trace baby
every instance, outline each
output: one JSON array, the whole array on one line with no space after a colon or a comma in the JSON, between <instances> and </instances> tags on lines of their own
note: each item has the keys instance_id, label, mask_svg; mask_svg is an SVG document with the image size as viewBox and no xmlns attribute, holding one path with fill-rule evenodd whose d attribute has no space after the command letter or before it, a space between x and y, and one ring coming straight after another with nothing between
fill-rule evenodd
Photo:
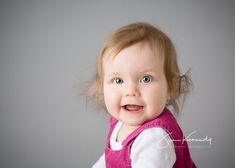
<instances>
[{"instance_id":1,"label":"baby","mask_svg":"<svg viewBox=\"0 0 235 168\"><path fill-rule=\"evenodd\" d=\"M93 166L93 168L141 168L146 167L151 168L162 167L187 168L196 167L190 156L188 145L184 138L182 131L172 113L168 107L172 106L175 113L179 113L179 98L187 93L190 85L190 78L186 75L181 75L178 67L175 49L173 44L169 38L162 31L147 23L133 23L120 28L109 36L105 42L97 60L97 66L95 78L89 89L89 95L110 114L110 129L108 134L104 153L100 158Z\"/></svg>"}]
</instances>

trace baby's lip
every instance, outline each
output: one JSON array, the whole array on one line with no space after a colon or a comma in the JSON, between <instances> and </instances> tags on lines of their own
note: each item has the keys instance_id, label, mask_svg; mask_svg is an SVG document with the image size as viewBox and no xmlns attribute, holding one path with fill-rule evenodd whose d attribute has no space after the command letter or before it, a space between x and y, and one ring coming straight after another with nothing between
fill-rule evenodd
<instances>
[{"instance_id":1,"label":"baby's lip","mask_svg":"<svg viewBox=\"0 0 235 168\"><path fill-rule=\"evenodd\" d=\"M125 110L130 111L138 111L143 109L143 106L141 105L129 104L125 104L127 105L122 106Z\"/></svg>"}]
</instances>

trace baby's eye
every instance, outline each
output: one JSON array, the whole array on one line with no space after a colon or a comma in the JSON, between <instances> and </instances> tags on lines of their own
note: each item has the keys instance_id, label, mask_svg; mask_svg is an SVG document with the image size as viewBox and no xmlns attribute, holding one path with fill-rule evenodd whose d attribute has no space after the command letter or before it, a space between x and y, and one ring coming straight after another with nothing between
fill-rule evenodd
<instances>
[{"instance_id":1,"label":"baby's eye","mask_svg":"<svg viewBox=\"0 0 235 168\"><path fill-rule=\"evenodd\" d=\"M120 78L114 78L112 81L114 82L112 83L119 84L123 83L123 80Z\"/></svg>"},{"instance_id":2,"label":"baby's eye","mask_svg":"<svg viewBox=\"0 0 235 168\"><path fill-rule=\"evenodd\" d=\"M152 80L152 76L148 75L146 75L142 77L140 81L140 82L147 83L151 82Z\"/></svg>"}]
</instances>

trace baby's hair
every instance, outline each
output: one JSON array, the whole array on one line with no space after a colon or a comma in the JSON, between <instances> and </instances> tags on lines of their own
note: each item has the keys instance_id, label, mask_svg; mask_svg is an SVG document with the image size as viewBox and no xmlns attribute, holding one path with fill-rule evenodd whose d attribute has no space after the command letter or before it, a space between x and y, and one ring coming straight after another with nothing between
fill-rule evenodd
<instances>
[{"instance_id":1,"label":"baby's hair","mask_svg":"<svg viewBox=\"0 0 235 168\"><path fill-rule=\"evenodd\" d=\"M191 80L187 73L182 75L181 76L177 61L175 48L172 42L164 32L150 24L141 22L137 22L122 27L117 30L110 35L106 40L97 58L96 67L96 72L94 78L88 87L88 97L94 100L99 105L105 108L103 94L103 59L107 57L114 57L122 50L135 44L140 42L148 44L154 51L158 51L159 55L164 58L164 72L166 77L168 88L170 95L167 105L172 105L174 109L177 114L179 113L179 100L182 95L184 102L184 98L189 91L189 89L192 84Z\"/></svg>"}]
</instances>

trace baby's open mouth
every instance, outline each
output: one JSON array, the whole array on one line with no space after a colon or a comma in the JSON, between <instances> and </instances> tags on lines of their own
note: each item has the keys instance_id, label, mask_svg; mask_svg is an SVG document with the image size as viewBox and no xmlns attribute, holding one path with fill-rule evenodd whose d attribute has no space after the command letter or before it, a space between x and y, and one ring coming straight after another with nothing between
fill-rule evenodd
<instances>
[{"instance_id":1,"label":"baby's open mouth","mask_svg":"<svg viewBox=\"0 0 235 168\"><path fill-rule=\"evenodd\" d=\"M133 105L127 104L129 105L125 105L122 107L126 110L131 112L132 111L139 111L143 109L143 106L137 105Z\"/></svg>"}]
</instances>

